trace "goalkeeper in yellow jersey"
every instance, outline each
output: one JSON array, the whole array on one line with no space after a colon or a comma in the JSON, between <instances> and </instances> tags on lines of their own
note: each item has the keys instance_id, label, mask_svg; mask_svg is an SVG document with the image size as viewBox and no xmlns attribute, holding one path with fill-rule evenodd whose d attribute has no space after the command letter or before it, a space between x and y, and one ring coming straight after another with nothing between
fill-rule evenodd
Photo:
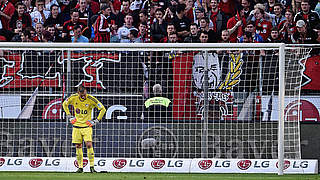
<instances>
[{"instance_id":1,"label":"goalkeeper in yellow jersey","mask_svg":"<svg viewBox=\"0 0 320 180\"><path fill-rule=\"evenodd\" d=\"M72 95L63 102L63 108L66 113L68 121L73 125L72 139L72 143L74 143L76 147L76 155L79 166L79 169L75 172L79 173L83 173L83 155L82 144L84 140L87 148L87 152L90 164L90 172L95 174L94 163L94 152L92 142L92 127L100 121L104 115L106 111L105 107L96 98L91 95L87 94L86 88L80 85L78 88L77 93ZM100 111L98 117L95 119L91 119L92 111L95 107ZM74 117L70 112L68 105L72 105L74 110Z\"/></svg>"}]
</instances>

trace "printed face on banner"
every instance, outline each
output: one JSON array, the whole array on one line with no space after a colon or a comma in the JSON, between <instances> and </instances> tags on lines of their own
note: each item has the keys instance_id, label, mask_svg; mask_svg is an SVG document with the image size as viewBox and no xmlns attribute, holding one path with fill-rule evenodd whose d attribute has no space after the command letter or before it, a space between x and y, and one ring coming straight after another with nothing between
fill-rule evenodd
<instances>
[{"instance_id":1,"label":"printed face on banner","mask_svg":"<svg viewBox=\"0 0 320 180\"><path fill-rule=\"evenodd\" d=\"M193 70L193 82L197 89L202 89L203 91L205 70L206 58L204 53L199 53L194 56L194 62L192 70ZM208 75L209 83L208 81L209 89L216 89L220 81L220 77L221 75L220 70L219 59L217 54L214 54L208 53Z\"/></svg>"}]
</instances>

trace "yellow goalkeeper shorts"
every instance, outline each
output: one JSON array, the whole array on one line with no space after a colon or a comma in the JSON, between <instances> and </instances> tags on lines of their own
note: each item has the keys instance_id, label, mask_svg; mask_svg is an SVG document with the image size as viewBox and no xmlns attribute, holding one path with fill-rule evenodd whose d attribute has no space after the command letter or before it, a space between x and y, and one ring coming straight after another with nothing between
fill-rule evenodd
<instances>
[{"instance_id":1,"label":"yellow goalkeeper shorts","mask_svg":"<svg viewBox=\"0 0 320 180\"><path fill-rule=\"evenodd\" d=\"M78 144L82 144L83 141L87 142L90 141L92 142L92 129L91 127L83 128L77 128L73 127L72 138L72 143Z\"/></svg>"}]
</instances>

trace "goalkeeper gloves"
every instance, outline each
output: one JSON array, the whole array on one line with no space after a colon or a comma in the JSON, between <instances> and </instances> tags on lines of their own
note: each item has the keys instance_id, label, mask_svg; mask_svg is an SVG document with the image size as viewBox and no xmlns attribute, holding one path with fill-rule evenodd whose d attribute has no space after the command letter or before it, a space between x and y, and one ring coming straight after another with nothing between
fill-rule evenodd
<instances>
[{"instance_id":1,"label":"goalkeeper gloves","mask_svg":"<svg viewBox=\"0 0 320 180\"><path fill-rule=\"evenodd\" d=\"M70 115L67 115L66 117L68 121L72 124L76 124L75 123L77 120L74 116Z\"/></svg>"},{"instance_id":2,"label":"goalkeeper gloves","mask_svg":"<svg viewBox=\"0 0 320 180\"><path fill-rule=\"evenodd\" d=\"M90 120L85 123L90 127L92 127L97 123L99 123L99 120L97 119L93 119L95 120Z\"/></svg>"}]
</instances>

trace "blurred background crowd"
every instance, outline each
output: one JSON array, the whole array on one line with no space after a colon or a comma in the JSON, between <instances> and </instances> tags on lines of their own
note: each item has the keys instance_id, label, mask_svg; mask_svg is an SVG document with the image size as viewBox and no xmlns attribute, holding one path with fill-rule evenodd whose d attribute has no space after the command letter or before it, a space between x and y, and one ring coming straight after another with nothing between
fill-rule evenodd
<instances>
[{"instance_id":1,"label":"blurred background crowd","mask_svg":"<svg viewBox=\"0 0 320 180\"><path fill-rule=\"evenodd\" d=\"M201 0L21 0L0 0L1 4L0 8L0 41L29 42L74 42L151 43L174 43L178 42L185 43L219 43L280 42L291 44L316 44L320 42L320 0Z\"/></svg>"}]
</instances>

